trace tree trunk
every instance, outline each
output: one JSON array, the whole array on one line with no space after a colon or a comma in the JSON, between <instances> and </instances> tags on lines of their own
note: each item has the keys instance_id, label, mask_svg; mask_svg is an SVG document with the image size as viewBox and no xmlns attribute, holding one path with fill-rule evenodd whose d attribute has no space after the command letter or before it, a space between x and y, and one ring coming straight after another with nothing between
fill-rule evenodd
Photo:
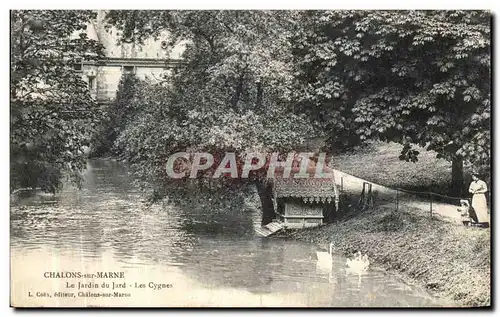
<instances>
[{"instance_id":1,"label":"tree trunk","mask_svg":"<svg viewBox=\"0 0 500 317\"><path fill-rule=\"evenodd\" d=\"M453 195L457 197L461 197L464 192L464 185L463 164L463 159L461 158L454 158L452 161L452 179L450 191L451 195Z\"/></svg>"},{"instance_id":2,"label":"tree trunk","mask_svg":"<svg viewBox=\"0 0 500 317\"><path fill-rule=\"evenodd\" d=\"M272 188L270 183L263 180L257 180L256 183L257 190L261 201L262 211L262 220L261 225L265 225L271 222L276 216L272 199Z\"/></svg>"},{"instance_id":3,"label":"tree trunk","mask_svg":"<svg viewBox=\"0 0 500 317\"><path fill-rule=\"evenodd\" d=\"M232 106L235 111L238 109L237 106L240 99L241 94L243 91L243 84L244 74L242 73L239 78L236 86L235 91L232 97L231 102Z\"/></svg>"},{"instance_id":4,"label":"tree trunk","mask_svg":"<svg viewBox=\"0 0 500 317\"><path fill-rule=\"evenodd\" d=\"M256 106L257 110L261 110L262 105L262 101L263 93L262 83L260 82L261 81L257 82L257 95Z\"/></svg>"}]
</instances>

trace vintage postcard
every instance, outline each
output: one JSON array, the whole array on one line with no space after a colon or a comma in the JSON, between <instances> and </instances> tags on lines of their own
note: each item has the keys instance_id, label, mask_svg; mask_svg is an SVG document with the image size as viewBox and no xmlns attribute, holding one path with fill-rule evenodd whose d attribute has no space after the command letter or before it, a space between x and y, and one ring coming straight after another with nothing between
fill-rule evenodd
<instances>
[{"instance_id":1,"label":"vintage postcard","mask_svg":"<svg viewBox=\"0 0 500 317\"><path fill-rule=\"evenodd\" d=\"M491 11L484 10L89 10L10 10L10 305L16 307L345 307L354 308L491 307L491 140Z\"/></svg>"}]
</instances>

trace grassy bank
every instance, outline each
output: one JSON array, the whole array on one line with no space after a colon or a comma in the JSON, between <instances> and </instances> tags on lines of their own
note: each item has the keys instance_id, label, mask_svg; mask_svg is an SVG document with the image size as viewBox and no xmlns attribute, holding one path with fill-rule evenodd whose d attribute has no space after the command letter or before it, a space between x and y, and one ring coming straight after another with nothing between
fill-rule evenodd
<instances>
[{"instance_id":1,"label":"grassy bank","mask_svg":"<svg viewBox=\"0 0 500 317\"><path fill-rule=\"evenodd\" d=\"M379 206L370 211L367 211L348 220L318 228L287 232L290 237L319 244L326 247L331 242L335 245L335 252L350 256L357 251L368 254L372 262L385 268L400 273L405 278L413 282L424 286L433 294L456 301L458 305L469 306L490 306L490 229L468 228L424 215L418 210L401 210L397 213L392 212L390 208Z\"/></svg>"},{"instance_id":2,"label":"grassy bank","mask_svg":"<svg viewBox=\"0 0 500 317\"><path fill-rule=\"evenodd\" d=\"M447 192L451 178L451 163L445 160L436 158L436 153L420 149L419 159L417 163L402 161L398 159L403 145L395 143L374 142L349 152L335 155L332 158L333 167L341 171L355 176L384 186L404 188L414 190L431 190L435 192Z\"/></svg>"}]
</instances>

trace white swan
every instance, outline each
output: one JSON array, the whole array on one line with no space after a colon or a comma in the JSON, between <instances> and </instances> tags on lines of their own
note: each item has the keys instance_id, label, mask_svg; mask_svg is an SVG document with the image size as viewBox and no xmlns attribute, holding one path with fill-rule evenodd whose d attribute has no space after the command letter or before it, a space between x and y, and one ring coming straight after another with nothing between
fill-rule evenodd
<instances>
[{"instance_id":1,"label":"white swan","mask_svg":"<svg viewBox=\"0 0 500 317\"><path fill-rule=\"evenodd\" d=\"M332 258L333 248L333 243L330 243L329 248L329 252L321 252L317 251L316 254L318 259L317 264L319 267L331 270L333 262L333 256Z\"/></svg>"},{"instance_id":2,"label":"white swan","mask_svg":"<svg viewBox=\"0 0 500 317\"><path fill-rule=\"evenodd\" d=\"M361 252L358 251L353 259L347 259L346 264L348 268L352 271L362 272L367 270L370 264L369 260L367 255L361 255Z\"/></svg>"}]
</instances>

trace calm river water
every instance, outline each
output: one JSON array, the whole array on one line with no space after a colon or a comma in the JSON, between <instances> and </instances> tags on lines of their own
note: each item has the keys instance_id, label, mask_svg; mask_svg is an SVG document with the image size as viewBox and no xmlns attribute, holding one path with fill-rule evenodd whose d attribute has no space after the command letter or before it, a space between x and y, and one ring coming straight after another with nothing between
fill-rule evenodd
<instances>
[{"instance_id":1,"label":"calm river water","mask_svg":"<svg viewBox=\"0 0 500 317\"><path fill-rule=\"evenodd\" d=\"M260 224L260 214L248 210L234 211L226 214L183 210L162 204L147 208L141 203L139 192L133 188L126 168L118 163L106 160L89 161L84 188L80 191L69 186L55 196L36 196L24 198L11 205L11 287L13 304L23 306L222 306L271 306L370 307L445 306L449 303L431 296L418 287L407 285L377 267L372 267L362 275L350 273L344 269L346 258L335 256L332 270L317 267L316 245L281 239L268 239L255 236L253 228ZM103 271L123 272L124 278L100 278L96 275ZM50 278L56 272L81 272L81 276ZM84 283L88 286L78 290L78 283ZM121 287L113 290L113 282Z\"/></svg>"}]
</instances>

